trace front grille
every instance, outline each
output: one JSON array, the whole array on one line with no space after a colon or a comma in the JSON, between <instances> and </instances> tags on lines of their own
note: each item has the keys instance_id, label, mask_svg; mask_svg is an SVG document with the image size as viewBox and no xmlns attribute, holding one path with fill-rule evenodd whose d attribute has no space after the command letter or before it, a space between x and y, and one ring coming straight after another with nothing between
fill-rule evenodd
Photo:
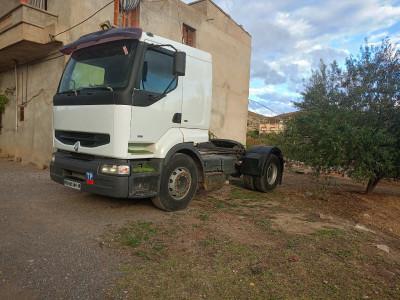
<instances>
[{"instance_id":1,"label":"front grille","mask_svg":"<svg viewBox=\"0 0 400 300\"><path fill-rule=\"evenodd\" d=\"M81 146L86 147L96 147L108 144L110 143L110 134L100 134L96 133L80 132L65 131L55 130L55 138L64 144L70 145L74 145L75 143L79 141Z\"/></svg>"}]
</instances>

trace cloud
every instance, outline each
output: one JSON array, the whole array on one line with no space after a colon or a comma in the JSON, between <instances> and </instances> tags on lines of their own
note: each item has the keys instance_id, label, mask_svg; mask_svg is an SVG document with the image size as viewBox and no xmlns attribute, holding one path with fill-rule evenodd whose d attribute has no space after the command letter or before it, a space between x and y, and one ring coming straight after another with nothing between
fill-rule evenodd
<instances>
[{"instance_id":1,"label":"cloud","mask_svg":"<svg viewBox=\"0 0 400 300\"><path fill-rule=\"evenodd\" d=\"M250 88L249 90L249 94L252 95L258 95L263 94L267 92L274 92L275 90L274 86L270 85L269 86L261 88Z\"/></svg>"},{"instance_id":2,"label":"cloud","mask_svg":"<svg viewBox=\"0 0 400 300\"><path fill-rule=\"evenodd\" d=\"M251 80L264 82L264 86L277 85L285 85L288 93L301 90L303 79L307 79L311 74L311 69L317 69L321 58L328 64L335 60L340 64L352 53L357 54L360 46L364 42L364 38L368 38L372 42L378 42L387 36L391 37L391 42L400 41L400 6L398 1L384 0L356 0L348 1L326 0L314 0L304 1L292 0L278 1L240 0L212 0L226 12L238 23L243 25L245 30L249 32L252 38Z\"/></svg>"},{"instance_id":3,"label":"cloud","mask_svg":"<svg viewBox=\"0 0 400 300\"><path fill-rule=\"evenodd\" d=\"M325 48L322 48L318 49L312 50L307 53L310 57L311 66L312 70L317 68L319 64L321 59L326 63L328 64L334 61L334 60L341 61L342 61L351 54L348 51L341 49Z\"/></svg>"},{"instance_id":4,"label":"cloud","mask_svg":"<svg viewBox=\"0 0 400 300\"><path fill-rule=\"evenodd\" d=\"M276 70L270 67L268 63L263 62L256 64L252 64L251 72L251 76L254 78L262 78L264 81L265 85L276 84L281 84L286 82L286 78L284 73L280 73Z\"/></svg>"}]
</instances>

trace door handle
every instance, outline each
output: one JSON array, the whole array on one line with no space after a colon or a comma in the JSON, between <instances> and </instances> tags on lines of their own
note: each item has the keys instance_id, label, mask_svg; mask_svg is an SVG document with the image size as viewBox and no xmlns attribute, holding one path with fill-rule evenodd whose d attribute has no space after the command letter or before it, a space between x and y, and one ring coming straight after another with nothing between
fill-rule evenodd
<instances>
[{"instance_id":1,"label":"door handle","mask_svg":"<svg viewBox=\"0 0 400 300\"><path fill-rule=\"evenodd\" d=\"M175 113L172 120L173 123L177 123L179 124L181 123L182 115L181 113Z\"/></svg>"}]
</instances>

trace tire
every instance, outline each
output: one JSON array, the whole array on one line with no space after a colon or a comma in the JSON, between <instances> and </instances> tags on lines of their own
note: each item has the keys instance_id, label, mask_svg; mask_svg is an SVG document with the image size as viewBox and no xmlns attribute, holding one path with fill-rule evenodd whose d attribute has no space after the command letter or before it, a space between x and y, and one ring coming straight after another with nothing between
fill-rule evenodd
<instances>
[{"instance_id":1,"label":"tire","mask_svg":"<svg viewBox=\"0 0 400 300\"><path fill-rule=\"evenodd\" d=\"M281 177L281 169L280 162L277 156L272 154L268 157L264 171L264 174L261 176L255 176L254 179L254 184L256 189L260 192L266 192L274 189L277 185Z\"/></svg>"},{"instance_id":2,"label":"tire","mask_svg":"<svg viewBox=\"0 0 400 300\"><path fill-rule=\"evenodd\" d=\"M251 190L255 190L254 179L254 177L250 175L244 174L243 175L243 181L245 188Z\"/></svg>"},{"instance_id":3,"label":"tire","mask_svg":"<svg viewBox=\"0 0 400 300\"><path fill-rule=\"evenodd\" d=\"M178 153L173 156L161 172L161 178L159 195L152 199L153 204L160 209L167 211L177 211L186 208L192 200L196 192L198 183L198 174L196 165L192 158L184 154Z\"/></svg>"}]
</instances>

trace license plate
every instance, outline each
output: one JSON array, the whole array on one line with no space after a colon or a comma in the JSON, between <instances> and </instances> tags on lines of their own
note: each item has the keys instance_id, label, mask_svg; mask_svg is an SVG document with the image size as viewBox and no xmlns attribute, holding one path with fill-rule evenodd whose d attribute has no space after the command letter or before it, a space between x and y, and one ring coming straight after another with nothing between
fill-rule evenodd
<instances>
[{"instance_id":1,"label":"license plate","mask_svg":"<svg viewBox=\"0 0 400 300\"><path fill-rule=\"evenodd\" d=\"M70 187L74 189L81 190L81 183L70 180L65 179L64 181L64 185L68 187Z\"/></svg>"}]
</instances>

